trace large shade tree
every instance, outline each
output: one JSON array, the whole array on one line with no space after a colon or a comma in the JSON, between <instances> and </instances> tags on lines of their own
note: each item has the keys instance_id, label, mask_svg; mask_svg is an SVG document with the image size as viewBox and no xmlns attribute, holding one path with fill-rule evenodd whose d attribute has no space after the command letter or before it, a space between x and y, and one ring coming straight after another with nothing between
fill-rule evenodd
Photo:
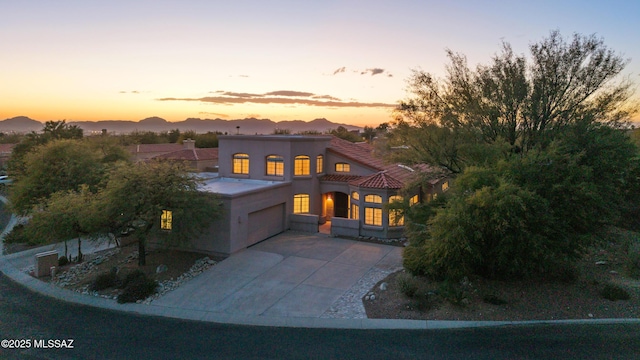
<instances>
[{"instance_id":1,"label":"large shade tree","mask_svg":"<svg viewBox=\"0 0 640 360\"><path fill-rule=\"evenodd\" d=\"M463 55L448 51L450 62L445 80L423 71L415 71L410 80L410 97L399 105L396 121L387 141L391 158L408 163L429 163L442 166L459 176L445 200L408 211L411 244L405 253L405 265L414 272L447 278L476 274L491 277L518 277L557 272L580 256L580 252L594 242L600 230L617 223L635 206L629 206L640 199L631 189L638 189L638 150L627 135L623 125L638 108L632 101L632 84L620 76L627 61L605 46L602 40L592 36L575 35L568 40L555 31L545 39L530 46L530 56L516 55L507 43L488 65L469 68Z\"/></svg>"},{"instance_id":2,"label":"large shade tree","mask_svg":"<svg viewBox=\"0 0 640 360\"><path fill-rule=\"evenodd\" d=\"M95 210L92 214L102 214L101 233L128 233L137 238L139 250L139 265L146 265L145 254L148 239L152 239L171 244L181 244L208 229L221 211L221 206L214 194L199 191L200 180L196 175L189 173L183 165L169 162L153 161L143 163L131 164L123 163L116 166L110 174L105 187L99 190L92 205Z\"/></svg>"}]
</instances>

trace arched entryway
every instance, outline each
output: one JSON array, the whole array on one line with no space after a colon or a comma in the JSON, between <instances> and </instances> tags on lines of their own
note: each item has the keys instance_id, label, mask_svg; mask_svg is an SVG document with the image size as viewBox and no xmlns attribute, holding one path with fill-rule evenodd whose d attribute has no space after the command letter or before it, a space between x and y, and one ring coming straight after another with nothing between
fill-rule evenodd
<instances>
[{"instance_id":1,"label":"arched entryway","mask_svg":"<svg viewBox=\"0 0 640 360\"><path fill-rule=\"evenodd\" d=\"M323 194L323 217L324 215L328 221L333 217L349 218L349 198L348 194L340 192L331 192Z\"/></svg>"}]
</instances>

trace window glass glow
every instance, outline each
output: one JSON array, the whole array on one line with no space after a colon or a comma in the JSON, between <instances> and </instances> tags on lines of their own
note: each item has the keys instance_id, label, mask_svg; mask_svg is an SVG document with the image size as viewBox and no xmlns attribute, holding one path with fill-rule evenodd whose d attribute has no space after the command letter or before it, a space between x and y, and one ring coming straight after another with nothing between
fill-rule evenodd
<instances>
[{"instance_id":1,"label":"window glass glow","mask_svg":"<svg viewBox=\"0 0 640 360\"><path fill-rule=\"evenodd\" d=\"M309 194L295 194L294 196L293 211L295 213L308 213L309 211Z\"/></svg>"},{"instance_id":2,"label":"window glass glow","mask_svg":"<svg viewBox=\"0 0 640 360\"><path fill-rule=\"evenodd\" d=\"M335 166L335 171L338 172L350 172L350 164L346 163L336 163Z\"/></svg>"},{"instance_id":3,"label":"window glass glow","mask_svg":"<svg viewBox=\"0 0 640 360\"><path fill-rule=\"evenodd\" d=\"M382 226L382 209L378 208L374 208L366 207L365 210L365 224L367 225Z\"/></svg>"},{"instance_id":4,"label":"window glass glow","mask_svg":"<svg viewBox=\"0 0 640 360\"><path fill-rule=\"evenodd\" d=\"M268 155L266 161L266 175L277 176L284 176L284 160L282 156L276 155Z\"/></svg>"},{"instance_id":5,"label":"window glass glow","mask_svg":"<svg viewBox=\"0 0 640 360\"><path fill-rule=\"evenodd\" d=\"M316 173L319 174L323 173L324 171L323 155L319 155L317 156L316 167Z\"/></svg>"},{"instance_id":6,"label":"window glass glow","mask_svg":"<svg viewBox=\"0 0 640 360\"><path fill-rule=\"evenodd\" d=\"M371 194L367 194L369 195L365 195L365 197L364 201L370 203L382 203L382 197L379 195Z\"/></svg>"},{"instance_id":7,"label":"window glass glow","mask_svg":"<svg viewBox=\"0 0 640 360\"><path fill-rule=\"evenodd\" d=\"M161 229L164 230L171 230L172 228L172 211L168 210L164 210L162 211L161 220Z\"/></svg>"},{"instance_id":8,"label":"window glass glow","mask_svg":"<svg viewBox=\"0 0 640 360\"><path fill-rule=\"evenodd\" d=\"M309 156L301 155L295 157L294 162L294 175L299 176L309 175L310 173L310 160Z\"/></svg>"},{"instance_id":9,"label":"window glass glow","mask_svg":"<svg viewBox=\"0 0 640 360\"><path fill-rule=\"evenodd\" d=\"M235 174L249 174L249 158L248 154L242 153L238 153L233 155L233 167L232 172Z\"/></svg>"}]
</instances>

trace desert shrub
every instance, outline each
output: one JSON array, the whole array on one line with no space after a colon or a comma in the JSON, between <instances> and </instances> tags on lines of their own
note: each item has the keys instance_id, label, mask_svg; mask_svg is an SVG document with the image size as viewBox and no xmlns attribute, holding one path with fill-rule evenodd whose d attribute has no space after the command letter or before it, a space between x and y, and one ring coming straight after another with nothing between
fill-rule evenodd
<instances>
[{"instance_id":1,"label":"desert shrub","mask_svg":"<svg viewBox=\"0 0 640 360\"><path fill-rule=\"evenodd\" d=\"M35 243L28 238L24 232L24 224L19 224L14 226L10 232L5 236L3 240L5 244L16 244L25 243L29 245L34 245Z\"/></svg>"},{"instance_id":2,"label":"desert shrub","mask_svg":"<svg viewBox=\"0 0 640 360\"><path fill-rule=\"evenodd\" d=\"M92 291L98 291L117 286L120 282L116 271L111 270L111 271L104 272L98 275L88 288Z\"/></svg>"},{"instance_id":3,"label":"desert shrub","mask_svg":"<svg viewBox=\"0 0 640 360\"><path fill-rule=\"evenodd\" d=\"M508 303L508 302L497 295L493 294L487 294L482 297L482 301L485 303L495 305L504 305Z\"/></svg>"},{"instance_id":4,"label":"desert shrub","mask_svg":"<svg viewBox=\"0 0 640 360\"><path fill-rule=\"evenodd\" d=\"M438 294L445 300L454 305L459 306L465 306L468 298L468 295L463 286L452 281L446 280L441 282L438 288Z\"/></svg>"},{"instance_id":5,"label":"desert shrub","mask_svg":"<svg viewBox=\"0 0 640 360\"><path fill-rule=\"evenodd\" d=\"M117 301L119 303L123 303L134 302L145 299L149 296L155 293L158 286L158 283L141 272L134 276L133 275L137 273L135 271L127 276L129 279L126 284L122 293L118 296Z\"/></svg>"},{"instance_id":6,"label":"desert shrub","mask_svg":"<svg viewBox=\"0 0 640 360\"><path fill-rule=\"evenodd\" d=\"M130 283L140 277L145 277L146 275L143 271L139 269L135 269L135 270L127 274L123 280L120 286L121 288L125 288Z\"/></svg>"},{"instance_id":7,"label":"desert shrub","mask_svg":"<svg viewBox=\"0 0 640 360\"><path fill-rule=\"evenodd\" d=\"M403 294L410 298L414 296L418 290L419 286L418 281L415 277L409 274L405 273L401 273L397 278L397 283L400 290Z\"/></svg>"},{"instance_id":8,"label":"desert shrub","mask_svg":"<svg viewBox=\"0 0 640 360\"><path fill-rule=\"evenodd\" d=\"M630 299L630 295L627 290L615 284L608 283L600 290L600 295L604 298L611 301L626 300Z\"/></svg>"},{"instance_id":9,"label":"desert shrub","mask_svg":"<svg viewBox=\"0 0 640 360\"><path fill-rule=\"evenodd\" d=\"M67 257L63 255L58 258L58 266L63 266L69 263L69 261Z\"/></svg>"}]
</instances>

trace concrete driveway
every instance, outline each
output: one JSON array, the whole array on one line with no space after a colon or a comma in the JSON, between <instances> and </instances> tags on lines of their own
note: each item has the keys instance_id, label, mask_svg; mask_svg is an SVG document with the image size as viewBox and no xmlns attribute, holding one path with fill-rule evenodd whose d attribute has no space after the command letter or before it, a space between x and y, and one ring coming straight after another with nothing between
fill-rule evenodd
<instances>
[{"instance_id":1,"label":"concrete driveway","mask_svg":"<svg viewBox=\"0 0 640 360\"><path fill-rule=\"evenodd\" d=\"M385 245L366 243L314 234L287 232L264 241L229 257L177 289L154 301L153 305L172 308L208 311L238 315L278 317L321 317L346 295L354 296L354 288L374 285L361 283L364 277L373 281L401 267L401 248ZM356 289L355 297L363 297L362 289Z\"/></svg>"}]
</instances>

